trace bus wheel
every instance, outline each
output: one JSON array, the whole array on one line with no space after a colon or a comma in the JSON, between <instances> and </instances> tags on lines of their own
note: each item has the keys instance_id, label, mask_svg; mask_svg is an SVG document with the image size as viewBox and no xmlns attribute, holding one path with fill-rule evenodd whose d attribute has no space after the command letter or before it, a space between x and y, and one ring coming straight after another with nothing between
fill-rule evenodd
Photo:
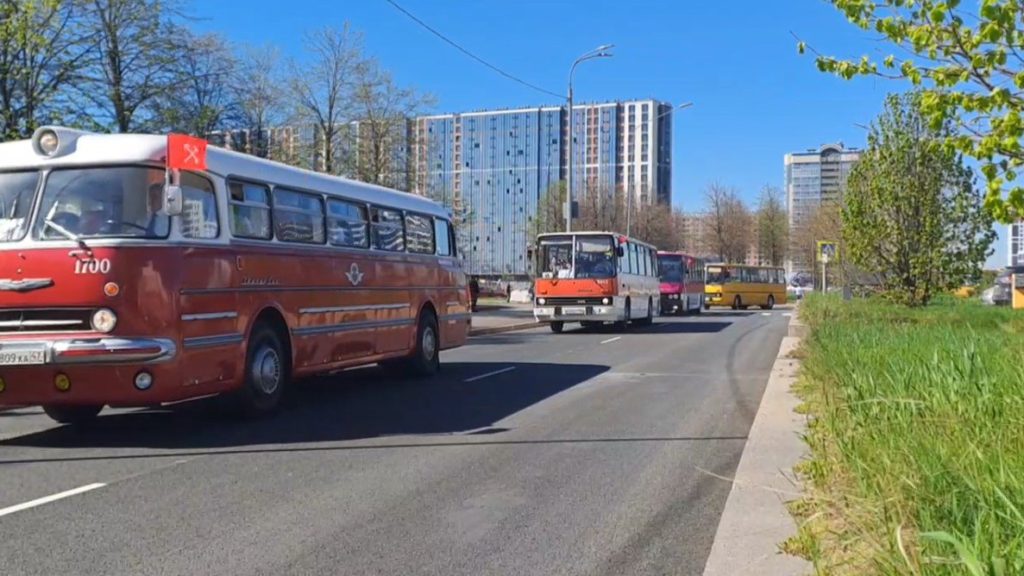
<instances>
[{"instance_id":1,"label":"bus wheel","mask_svg":"<svg viewBox=\"0 0 1024 576\"><path fill-rule=\"evenodd\" d=\"M740 310L742 307L742 302L741 298L738 294L734 299L732 306L733 311L734 310Z\"/></svg>"},{"instance_id":2,"label":"bus wheel","mask_svg":"<svg viewBox=\"0 0 1024 576\"><path fill-rule=\"evenodd\" d=\"M43 409L47 416L59 423L74 425L80 425L93 421L103 408L103 405L44 405Z\"/></svg>"},{"instance_id":3,"label":"bus wheel","mask_svg":"<svg viewBox=\"0 0 1024 576\"><path fill-rule=\"evenodd\" d=\"M770 310L774 308L775 302L774 296L773 295L769 295L767 302L767 304L763 307L762 308L766 310Z\"/></svg>"},{"instance_id":4,"label":"bus wheel","mask_svg":"<svg viewBox=\"0 0 1024 576\"><path fill-rule=\"evenodd\" d=\"M290 377L288 363L280 336L272 327L264 323L260 323L253 330L247 347L245 379L242 389L238 391L236 398L237 406L245 416L256 416L272 412L279 404L285 387Z\"/></svg>"},{"instance_id":5,"label":"bus wheel","mask_svg":"<svg viewBox=\"0 0 1024 576\"><path fill-rule=\"evenodd\" d=\"M417 332L417 340L415 353L409 362L409 370L411 375L419 377L428 377L436 374L440 367L439 353L440 343L437 321L433 312L429 310L424 310L421 315Z\"/></svg>"},{"instance_id":6,"label":"bus wheel","mask_svg":"<svg viewBox=\"0 0 1024 576\"><path fill-rule=\"evenodd\" d=\"M549 324L550 330L554 333L562 333L564 329L564 322L560 321L554 321Z\"/></svg>"}]
</instances>

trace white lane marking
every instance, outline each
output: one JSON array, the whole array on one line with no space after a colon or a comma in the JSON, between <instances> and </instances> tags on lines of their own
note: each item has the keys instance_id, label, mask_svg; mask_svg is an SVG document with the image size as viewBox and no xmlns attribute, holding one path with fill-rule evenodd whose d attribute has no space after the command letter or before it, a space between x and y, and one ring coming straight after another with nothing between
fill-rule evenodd
<instances>
[{"instance_id":1,"label":"white lane marking","mask_svg":"<svg viewBox=\"0 0 1024 576\"><path fill-rule=\"evenodd\" d=\"M600 344L605 344L617 341L621 339L622 338L621 336L617 336L600 342Z\"/></svg>"},{"instance_id":2,"label":"white lane marking","mask_svg":"<svg viewBox=\"0 0 1024 576\"><path fill-rule=\"evenodd\" d=\"M473 382L479 380L512 371L517 368L514 366L509 367L497 370L473 377L464 380L465 383Z\"/></svg>"},{"instance_id":3,"label":"white lane marking","mask_svg":"<svg viewBox=\"0 0 1024 576\"><path fill-rule=\"evenodd\" d=\"M791 317L792 315L792 313L787 313L789 312L782 314L783 317Z\"/></svg>"},{"instance_id":4,"label":"white lane marking","mask_svg":"<svg viewBox=\"0 0 1024 576\"><path fill-rule=\"evenodd\" d=\"M73 489L9 507L0 509L0 517L4 516L49 503L65 498L100 488L105 487L105 483L93 483Z\"/></svg>"},{"instance_id":5,"label":"white lane marking","mask_svg":"<svg viewBox=\"0 0 1024 576\"><path fill-rule=\"evenodd\" d=\"M761 315L764 316L770 316L773 314L770 312L762 312Z\"/></svg>"}]
</instances>

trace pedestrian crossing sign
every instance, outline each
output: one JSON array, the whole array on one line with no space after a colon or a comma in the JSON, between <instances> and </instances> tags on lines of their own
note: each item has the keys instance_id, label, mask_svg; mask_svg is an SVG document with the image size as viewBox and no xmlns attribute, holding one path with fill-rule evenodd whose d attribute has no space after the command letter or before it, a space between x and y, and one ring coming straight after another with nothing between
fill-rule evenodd
<instances>
[{"instance_id":1,"label":"pedestrian crossing sign","mask_svg":"<svg viewBox=\"0 0 1024 576\"><path fill-rule=\"evenodd\" d=\"M837 261L838 251L837 243L833 241L817 241L817 252L818 260L825 263Z\"/></svg>"}]
</instances>

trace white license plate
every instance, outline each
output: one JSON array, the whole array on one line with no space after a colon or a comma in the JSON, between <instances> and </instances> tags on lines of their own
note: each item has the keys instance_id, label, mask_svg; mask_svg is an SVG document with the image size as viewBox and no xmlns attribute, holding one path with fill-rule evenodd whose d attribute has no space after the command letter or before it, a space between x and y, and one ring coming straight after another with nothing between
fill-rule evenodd
<instances>
[{"instance_id":1,"label":"white license plate","mask_svg":"<svg viewBox=\"0 0 1024 576\"><path fill-rule=\"evenodd\" d=\"M564 307L562 310L563 314L568 315L582 315L586 314L586 307Z\"/></svg>"},{"instance_id":2,"label":"white license plate","mask_svg":"<svg viewBox=\"0 0 1024 576\"><path fill-rule=\"evenodd\" d=\"M39 365L45 363L45 350L28 350L6 351L0 350L0 365L4 366L21 365Z\"/></svg>"},{"instance_id":3,"label":"white license plate","mask_svg":"<svg viewBox=\"0 0 1024 576\"><path fill-rule=\"evenodd\" d=\"M552 309L542 308L537 308L539 309L535 309L535 315L538 316L549 316L553 314L553 310Z\"/></svg>"}]
</instances>

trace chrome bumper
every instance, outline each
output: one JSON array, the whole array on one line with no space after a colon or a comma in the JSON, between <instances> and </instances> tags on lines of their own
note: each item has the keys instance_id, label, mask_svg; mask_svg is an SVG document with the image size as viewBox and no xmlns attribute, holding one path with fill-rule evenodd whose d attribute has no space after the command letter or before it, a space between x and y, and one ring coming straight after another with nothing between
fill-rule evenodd
<instances>
[{"instance_id":1,"label":"chrome bumper","mask_svg":"<svg viewBox=\"0 0 1024 576\"><path fill-rule=\"evenodd\" d=\"M566 307L568 308L584 308L582 312L571 310L567 311L561 306L534 307L534 317L539 322L561 321L565 322L582 321L607 321L612 322L622 320L623 313L615 307L610 305L592 306Z\"/></svg>"},{"instance_id":2,"label":"chrome bumper","mask_svg":"<svg viewBox=\"0 0 1024 576\"><path fill-rule=\"evenodd\" d=\"M28 354L42 352L42 362L6 363L5 367L27 367L44 365L93 364L151 364L169 361L175 357L178 348L172 340L159 338L134 338L102 337L100 338L77 338L62 340L25 339L21 340L0 340L0 352L22 352Z\"/></svg>"}]
</instances>

